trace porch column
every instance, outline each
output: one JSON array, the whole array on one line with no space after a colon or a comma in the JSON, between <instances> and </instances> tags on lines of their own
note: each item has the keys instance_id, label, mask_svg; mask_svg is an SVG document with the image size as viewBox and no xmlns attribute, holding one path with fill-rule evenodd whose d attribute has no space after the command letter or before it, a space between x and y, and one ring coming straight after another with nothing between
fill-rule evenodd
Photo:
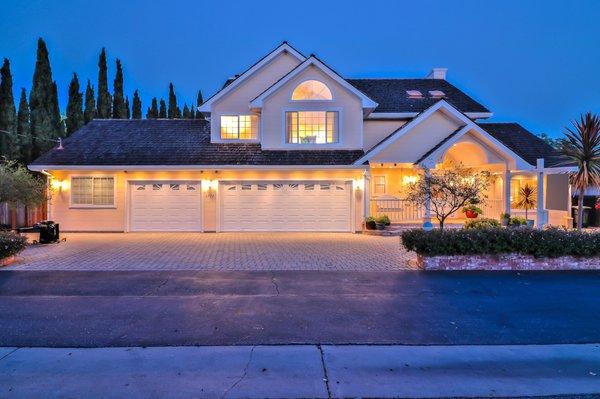
<instances>
[{"instance_id":1,"label":"porch column","mask_svg":"<svg viewBox=\"0 0 600 399\"><path fill-rule=\"evenodd\" d=\"M511 190L511 174L510 169L507 168L505 172L504 179L504 212L508 214L512 213L511 212L511 204L510 200Z\"/></svg>"},{"instance_id":2,"label":"porch column","mask_svg":"<svg viewBox=\"0 0 600 399\"><path fill-rule=\"evenodd\" d=\"M546 215L545 209L544 188L544 160L544 158L537 159L536 169L537 179L537 228L541 229L546 223L545 217Z\"/></svg>"},{"instance_id":3,"label":"porch column","mask_svg":"<svg viewBox=\"0 0 600 399\"><path fill-rule=\"evenodd\" d=\"M429 183L427 186L427 191L428 193L425 198L424 210L423 227L424 230L428 231L433 229L433 226L431 222L431 204L429 190ZM425 169L425 177L426 179L430 177L430 173L429 169Z\"/></svg>"},{"instance_id":4,"label":"porch column","mask_svg":"<svg viewBox=\"0 0 600 399\"><path fill-rule=\"evenodd\" d=\"M366 219L370 214L370 193L371 189L370 178L370 170L364 170L363 179L363 219Z\"/></svg>"}]
</instances>

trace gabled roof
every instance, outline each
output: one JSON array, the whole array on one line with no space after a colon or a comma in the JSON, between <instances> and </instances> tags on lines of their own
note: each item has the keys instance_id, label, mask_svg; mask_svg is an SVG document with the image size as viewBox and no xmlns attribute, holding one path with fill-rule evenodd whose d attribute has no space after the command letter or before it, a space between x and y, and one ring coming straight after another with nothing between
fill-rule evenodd
<instances>
[{"instance_id":1,"label":"gabled roof","mask_svg":"<svg viewBox=\"0 0 600 399\"><path fill-rule=\"evenodd\" d=\"M465 114L475 113L482 114L490 113L489 110L466 94L444 79L432 79L425 78L421 79L347 79L348 82L363 92L379 104L373 113L418 113L425 110L440 99L430 96L429 91L439 90L445 94L444 99ZM407 94L408 90L417 90L423 94L423 98L409 98Z\"/></svg>"},{"instance_id":2,"label":"gabled roof","mask_svg":"<svg viewBox=\"0 0 600 399\"><path fill-rule=\"evenodd\" d=\"M312 54L307 59L276 82L260 94L249 103L252 108L261 108L264 100L269 96L275 92L290 80L312 65L316 67L346 89L354 94L361 99L363 108L370 109L377 108L378 104L361 91L347 81L332 69Z\"/></svg>"},{"instance_id":3,"label":"gabled roof","mask_svg":"<svg viewBox=\"0 0 600 399\"><path fill-rule=\"evenodd\" d=\"M517 123L479 123L479 126L504 144L524 159L530 164L535 165L538 158L545 159L545 167L559 166L561 163L560 154L543 140L527 130Z\"/></svg>"},{"instance_id":4,"label":"gabled roof","mask_svg":"<svg viewBox=\"0 0 600 399\"><path fill-rule=\"evenodd\" d=\"M209 97L198 109L199 111L206 112L210 112L210 105L215 101L232 90L254 73L272 60L280 54L286 52L294 56L300 61L303 61L307 58L299 52L285 41L276 48L258 61L245 71L233 79L228 80L221 90Z\"/></svg>"},{"instance_id":5,"label":"gabled roof","mask_svg":"<svg viewBox=\"0 0 600 399\"><path fill-rule=\"evenodd\" d=\"M466 115L444 100L439 100L422 112L416 117L401 127L365 153L366 154L355 162L356 165L360 165L371 159L382 151L387 147L397 141L404 135L417 126L435 112L439 110L443 110L462 124L458 132L454 132L442 140L442 143L438 143L433 150L428 151L428 155L424 157L420 157L421 163L435 151L447 143L457 139L468 131L475 131L480 135L484 137L495 147L512 158L519 168L532 167L535 163L532 164L526 161L501 141L494 137L469 118Z\"/></svg>"},{"instance_id":6,"label":"gabled roof","mask_svg":"<svg viewBox=\"0 0 600 399\"><path fill-rule=\"evenodd\" d=\"M260 144L210 143L210 122L203 120L150 119L148 120L93 120L67 138L63 140L64 150L53 149L33 161L30 167L35 170L55 167L76 166L188 166L192 167L229 166L301 166L306 165L337 166L350 165L365 153L361 150L284 150L280 151L262 150Z\"/></svg>"}]
</instances>

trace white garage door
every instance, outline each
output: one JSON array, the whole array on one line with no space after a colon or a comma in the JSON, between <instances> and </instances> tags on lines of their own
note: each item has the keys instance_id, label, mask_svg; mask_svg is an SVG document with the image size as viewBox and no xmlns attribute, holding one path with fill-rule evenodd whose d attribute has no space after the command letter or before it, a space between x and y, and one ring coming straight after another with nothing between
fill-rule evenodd
<instances>
[{"instance_id":1,"label":"white garage door","mask_svg":"<svg viewBox=\"0 0 600 399\"><path fill-rule=\"evenodd\" d=\"M221 207L220 209L221 231L351 231L351 182L307 181L260 182L223 182L220 186Z\"/></svg>"},{"instance_id":2,"label":"white garage door","mask_svg":"<svg viewBox=\"0 0 600 399\"><path fill-rule=\"evenodd\" d=\"M130 185L130 204L130 231L202 231L201 204L201 186L199 182L157 181L148 181L146 182L135 182Z\"/></svg>"}]
</instances>

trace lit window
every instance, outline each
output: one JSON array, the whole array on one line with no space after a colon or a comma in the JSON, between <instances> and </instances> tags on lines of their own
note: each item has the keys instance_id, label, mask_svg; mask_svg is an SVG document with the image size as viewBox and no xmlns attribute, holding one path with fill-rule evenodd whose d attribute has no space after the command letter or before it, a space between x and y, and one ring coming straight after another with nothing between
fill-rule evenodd
<instances>
[{"instance_id":1,"label":"lit window","mask_svg":"<svg viewBox=\"0 0 600 399\"><path fill-rule=\"evenodd\" d=\"M377 195L382 195L386 193L386 177L384 176L374 176L374 194Z\"/></svg>"},{"instance_id":2,"label":"lit window","mask_svg":"<svg viewBox=\"0 0 600 399\"><path fill-rule=\"evenodd\" d=\"M77 206L114 206L114 177L72 177L71 184L71 204Z\"/></svg>"},{"instance_id":3,"label":"lit window","mask_svg":"<svg viewBox=\"0 0 600 399\"><path fill-rule=\"evenodd\" d=\"M428 92L432 98L437 98L435 99L443 98L445 97L445 93L443 91L437 90L432 90Z\"/></svg>"},{"instance_id":4,"label":"lit window","mask_svg":"<svg viewBox=\"0 0 600 399\"><path fill-rule=\"evenodd\" d=\"M300 144L315 144L338 143L338 112L328 111L305 111L301 112L295 111L290 112L286 112L286 119L287 143Z\"/></svg>"},{"instance_id":5,"label":"lit window","mask_svg":"<svg viewBox=\"0 0 600 399\"><path fill-rule=\"evenodd\" d=\"M332 100L332 94L328 87L324 84L316 80L307 80L297 86L294 90L292 94L292 100Z\"/></svg>"},{"instance_id":6,"label":"lit window","mask_svg":"<svg viewBox=\"0 0 600 399\"><path fill-rule=\"evenodd\" d=\"M234 115L232 116L221 116L221 138L224 139L244 140L257 138L258 126L258 116L254 115Z\"/></svg>"},{"instance_id":7,"label":"lit window","mask_svg":"<svg viewBox=\"0 0 600 399\"><path fill-rule=\"evenodd\" d=\"M423 98L423 96L421 92L417 90L407 90L406 92L409 98L416 99Z\"/></svg>"}]
</instances>

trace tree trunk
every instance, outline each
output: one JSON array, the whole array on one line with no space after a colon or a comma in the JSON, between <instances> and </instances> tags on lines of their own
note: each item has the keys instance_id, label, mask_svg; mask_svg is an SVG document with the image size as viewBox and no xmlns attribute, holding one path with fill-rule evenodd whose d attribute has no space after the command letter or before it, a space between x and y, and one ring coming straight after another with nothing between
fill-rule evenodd
<instances>
[{"instance_id":1,"label":"tree trunk","mask_svg":"<svg viewBox=\"0 0 600 399\"><path fill-rule=\"evenodd\" d=\"M578 196L578 205L577 224L577 228L578 230L582 230L583 224L583 204L585 191L582 187L579 191Z\"/></svg>"},{"instance_id":2,"label":"tree trunk","mask_svg":"<svg viewBox=\"0 0 600 399\"><path fill-rule=\"evenodd\" d=\"M445 218L442 218L438 219L439 221L440 230L443 230L444 228L444 226Z\"/></svg>"}]
</instances>

